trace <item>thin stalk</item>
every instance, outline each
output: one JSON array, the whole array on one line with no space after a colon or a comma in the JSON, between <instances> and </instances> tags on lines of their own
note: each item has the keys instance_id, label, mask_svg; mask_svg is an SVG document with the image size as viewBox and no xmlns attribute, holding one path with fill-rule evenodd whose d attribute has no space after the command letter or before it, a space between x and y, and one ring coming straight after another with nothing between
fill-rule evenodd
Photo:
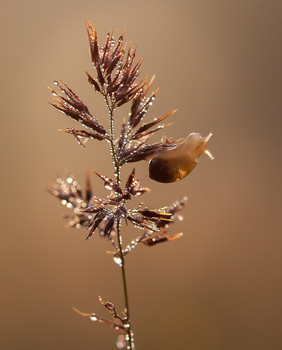
<instances>
[{"instance_id":1,"label":"thin stalk","mask_svg":"<svg viewBox=\"0 0 282 350\"><path fill-rule=\"evenodd\" d=\"M128 319L127 323L129 327L125 330L127 331L129 348L131 350L133 350L133 341L132 337L131 324L129 306L128 295L126 279L125 266L125 261L122 249L122 238L120 232L120 221L122 220L118 220L117 225L117 234L118 240L119 252L121 260L121 266L122 274L123 286L125 303L127 319Z\"/></svg>"},{"instance_id":2,"label":"thin stalk","mask_svg":"<svg viewBox=\"0 0 282 350\"><path fill-rule=\"evenodd\" d=\"M134 350L134 345L132 335L129 305L128 294L126 278L125 266L125 262L122 245L122 237L120 232L121 226L121 218L117 222L117 236L119 252L119 256L121 260L121 266L123 286L126 314L128 327L126 330L128 337L127 342L128 340L128 350ZM111 152L115 168L115 173L117 178L117 182L119 185L121 181L120 177L120 173L121 167L118 162L115 151L114 142L114 120L113 116L114 106L110 106L107 98L105 98L109 110L110 126L110 140Z\"/></svg>"}]
</instances>

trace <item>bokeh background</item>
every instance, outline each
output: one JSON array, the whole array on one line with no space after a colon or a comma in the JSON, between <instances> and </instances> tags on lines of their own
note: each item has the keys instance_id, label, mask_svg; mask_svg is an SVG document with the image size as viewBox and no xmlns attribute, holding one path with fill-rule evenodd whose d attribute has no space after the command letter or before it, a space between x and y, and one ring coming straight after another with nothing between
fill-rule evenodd
<instances>
[{"instance_id":1,"label":"bokeh background","mask_svg":"<svg viewBox=\"0 0 282 350\"><path fill-rule=\"evenodd\" d=\"M185 232L183 239L150 248L140 246L126 259L131 309L136 336L137 349L250 350L282 350L281 311L281 168L282 16L282 2L273 0L155 1L87 1L33 1L1 2L1 39L1 252L0 349L58 350L65 349L115 349L116 332L73 313L70 306L107 316L96 295L111 301L121 310L123 301L120 271L105 252L110 246L98 236L85 242L86 232L66 229L60 215L67 210L45 192L45 188L60 174L71 171L83 185L85 169L94 169L103 174L113 176L112 164L108 157L108 144L89 142L87 150L82 150L71 137L56 131L76 124L46 104L51 97L47 88L56 79L63 79L86 101L101 122L108 123L103 102L87 82L84 69L91 71L84 21L89 19L96 24L100 39L113 24L118 35L126 26L126 40L138 44L138 55L145 58L142 71L156 74L155 87L161 87L157 98L147 117L153 118L179 106L179 112L172 118L173 126L166 130L166 134L175 138L186 137L191 131L199 131L204 135L215 132L208 146L216 158L213 162L203 155L197 168L185 180L169 185L155 183L149 179L147 162L136 163L137 174L152 191L142 198L150 208L163 206L186 194L190 200L183 213L186 220L172 227L172 233ZM100 180L92 176L93 185L98 196L106 193ZM125 230L129 240L137 234L135 230ZM133 166L126 166L125 177Z\"/></svg>"}]
</instances>

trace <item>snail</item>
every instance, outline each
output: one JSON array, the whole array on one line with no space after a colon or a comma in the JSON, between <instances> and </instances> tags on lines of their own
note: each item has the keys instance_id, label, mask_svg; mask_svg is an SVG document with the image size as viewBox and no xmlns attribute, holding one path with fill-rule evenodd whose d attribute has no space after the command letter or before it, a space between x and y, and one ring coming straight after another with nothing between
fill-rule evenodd
<instances>
[{"instance_id":1,"label":"snail","mask_svg":"<svg viewBox=\"0 0 282 350\"><path fill-rule=\"evenodd\" d=\"M184 178L194 169L198 162L198 158L204 153L208 155L211 159L215 159L207 148L207 143L212 135L212 133L205 137L203 137L198 133L191 133L181 144L170 150L163 150L149 161L149 174L150 178L158 182L167 183L175 182Z\"/></svg>"}]
</instances>

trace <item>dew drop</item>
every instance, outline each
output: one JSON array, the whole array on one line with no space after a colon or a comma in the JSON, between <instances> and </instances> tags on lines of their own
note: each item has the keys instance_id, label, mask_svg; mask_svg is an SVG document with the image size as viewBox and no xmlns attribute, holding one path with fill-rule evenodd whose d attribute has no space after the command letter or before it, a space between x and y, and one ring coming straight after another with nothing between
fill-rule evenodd
<instances>
[{"instance_id":1,"label":"dew drop","mask_svg":"<svg viewBox=\"0 0 282 350\"><path fill-rule=\"evenodd\" d=\"M73 183L73 179L70 177L69 176L66 180L66 181L68 184L72 184Z\"/></svg>"},{"instance_id":2,"label":"dew drop","mask_svg":"<svg viewBox=\"0 0 282 350\"><path fill-rule=\"evenodd\" d=\"M122 260L119 256L115 255L113 257L114 262L119 266L122 267Z\"/></svg>"},{"instance_id":3,"label":"dew drop","mask_svg":"<svg viewBox=\"0 0 282 350\"><path fill-rule=\"evenodd\" d=\"M116 345L118 349L124 349L126 347L126 343L124 335L120 334L122 335L119 335L117 340Z\"/></svg>"},{"instance_id":4,"label":"dew drop","mask_svg":"<svg viewBox=\"0 0 282 350\"><path fill-rule=\"evenodd\" d=\"M94 322L98 321L98 319L94 314L90 316L90 320Z\"/></svg>"},{"instance_id":5,"label":"dew drop","mask_svg":"<svg viewBox=\"0 0 282 350\"><path fill-rule=\"evenodd\" d=\"M67 200L63 200L61 201L62 205L66 205L67 204Z\"/></svg>"}]
</instances>

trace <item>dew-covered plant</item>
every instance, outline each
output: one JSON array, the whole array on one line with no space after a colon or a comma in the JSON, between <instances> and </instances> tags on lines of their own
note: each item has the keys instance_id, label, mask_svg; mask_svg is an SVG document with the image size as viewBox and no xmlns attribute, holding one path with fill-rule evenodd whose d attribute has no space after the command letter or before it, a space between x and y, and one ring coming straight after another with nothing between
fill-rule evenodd
<instances>
[{"instance_id":1,"label":"dew-covered plant","mask_svg":"<svg viewBox=\"0 0 282 350\"><path fill-rule=\"evenodd\" d=\"M121 269L125 305L122 312L118 312L114 304L99 297L99 300L112 316L112 320L107 320L94 313L84 313L73 307L74 311L95 321L112 327L119 332L117 343L117 348L135 349L126 278L126 257L139 243L148 247L180 238L183 233L168 234L168 229L172 223L183 219L178 213L185 204L185 196L166 207L158 209L150 209L142 203L137 207L130 208L131 197L140 197L150 190L146 187L142 187L135 174L135 168L129 173L125 184L121 183L121 170L123 165L144 160L149 162L149 175L153 180L166 183L178 181L190 173L197 163L200 155L205 153L212 157L206 146L211 134L204 138L197 133L192 133L184 140L174 141L163 136L159 142L150 142L150 138L157 132L168 125L160 124L176 110L145 123L143 121L159 90L149 93L154 77L148 81L148 77L138 80L142 59L135 62L136 50L129 45L128 50L124 44L124 32L115 43L113 31L108 33L104 46L98 42L96 30L88 22L87 29L90 46L90 57L96 73L95 78L87 72L88 81L97 93L103 97L108 110L109 130L101 124L79 97L63 81L54 81L60 92L51 89L54 99L51 105L83 126L81 131L72 127L62 131L73 136L84 149L88 140L105 141L110 145L110 153L114 166L114 179L93 171L102 181L109 192L107 198L99 198L93 194L90 182L90 170L86 174L86 187L84 192L72 175L57 178L55 183L49 188L49 192L60 200L63 205L72 210L71 214L64 215L70 227L88 229L86 240L94 236L95 232L110 243L113 251L113 260ZM117 119L115 115L116 110L125 104L130 104L130 114L120 124L118 135L115 134ZM121 231L122 221L142 231L135 239L124 237Z\"/></svg>"}]
</instances>

